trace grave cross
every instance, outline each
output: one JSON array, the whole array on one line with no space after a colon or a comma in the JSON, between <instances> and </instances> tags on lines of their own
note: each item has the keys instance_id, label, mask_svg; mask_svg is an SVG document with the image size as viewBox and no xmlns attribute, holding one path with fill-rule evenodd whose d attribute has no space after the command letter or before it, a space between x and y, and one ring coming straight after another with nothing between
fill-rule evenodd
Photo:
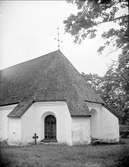
<instances>
[{"instance_id":1,"label":"grave cross","mask_svg":"<svg viewBox=\"0 0 129 167\"><path fill-rule=\"evenodd\" d=\"M33 137L31 137L35 140L35 144L36 146L37 142L38 137L36 133L35 132Z\"/></svg>"}]
</instances>

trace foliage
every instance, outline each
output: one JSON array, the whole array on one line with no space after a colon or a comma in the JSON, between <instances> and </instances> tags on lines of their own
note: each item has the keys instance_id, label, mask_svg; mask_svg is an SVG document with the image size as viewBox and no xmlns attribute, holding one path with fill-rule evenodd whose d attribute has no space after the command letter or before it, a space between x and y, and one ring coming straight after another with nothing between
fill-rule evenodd
<instances>
[{"instance_id":1,"label":"foliage","mask_svg":"<svg viewBox=\"0 0 129 167\"><path fill-rule=\"evenodd\" d=\"M111 66L104 76L102 77L101 77L96 74L85 74L83 73L82 75L85 79L91 86L93 88L94 88L97 93L100 94L101 97L110 108L112 108L113 112L120 118L120 122L124 124L129 124L129 67L129 55L126 56L128 57L124 56L124 59L120 57L119 63L115 63L111 65Z\"/></svg>"},{"instance_id":2,"label":"foliage","mask_svg":"<svg viewBox=\"0 0 129 167\"><path fill-rule=\"evenodd\" d=\"M117 64L113 64L106 73L104 77L101 77L96 74L82 74L86 80L97 93L99 93L108 106L112 107L115 114L119 115L121 123L129 123L129 50L129 26L128 1L126 0L65 0L70 3L76 4L77 8L77 14L72 14L64 21L65 27L65 31L71 34L74 38L74 43L79 43L87 37L92 38L96 37L97 31L99 28L106 25L110 27L106 31L102 33L102 36L105 41L104 45L97 50L101 53L107 46L115 50L121 48L122 52L119 57Z\"/></svg>"},{"instance_id":3,"label":"foliage","mask_svg":"<svg viewBox=\"0 0 129 167\"><path fill-rule=\"evenodd\" d=\"M129 123L129 51L127 50L123 50L123 52L119 57L119 61L118 59L119 65L118 63L117 73L118 73L121 80L122 89L124 93L123 108L124 113L123 118L123 122L126 122L126 119Z\"/></svg>"},{"instance_id":4,"label":"foliage","mask_svg":"<svg viewBox=\"0 0 129 167\"><path fill-rule=\"evenodd\" d=\"M113 24L112 25L108 31L103 33L102 36L105 40L106 41L103 46L101 46L97 51L102 52L106 46L112 46L117 48L121 48L128 47L129 45L129 27L128 23L129 19L128 10L128 1L126 0L67 0L67 2L76 4L77 6L78 11L76 15L72 14L65 20L64 21L65 27L65 31L69 33L74 37L74 41L75 43L79 43L87 37L94 38L96 35L98 25L103 24L111 23L117 24L117 28L114 28Z\"/></svg>"}]
</instances>

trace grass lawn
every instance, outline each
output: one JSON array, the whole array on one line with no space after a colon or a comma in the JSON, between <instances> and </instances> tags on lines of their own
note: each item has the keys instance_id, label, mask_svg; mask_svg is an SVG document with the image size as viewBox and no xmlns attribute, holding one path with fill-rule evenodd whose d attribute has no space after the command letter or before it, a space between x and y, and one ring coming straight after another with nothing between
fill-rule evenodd
<instances>
[{"instance_id":1,"label":"grass lawn","mask_svg":"<svg viewBox=\"0 0 129 167\"><path fill-rule=\"evenodd\" d=\"M25 146L1 146L1 154L0 167L6 167L4 166L11 167L124 167L129 166L129 141L123 144L101 145L92 145L94 146L89 145L81 146L71 146L52 144L44 144Z\"/></svg>"}]
</instances>

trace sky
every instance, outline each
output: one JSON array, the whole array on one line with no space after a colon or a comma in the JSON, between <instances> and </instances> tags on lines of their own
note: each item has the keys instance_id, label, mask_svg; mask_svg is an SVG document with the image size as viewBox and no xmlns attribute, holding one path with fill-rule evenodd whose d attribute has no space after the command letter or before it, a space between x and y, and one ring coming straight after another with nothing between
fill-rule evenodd
<instances>
[{"instance_id":1,"label":"sky","mask_svg":"<svg viewBox=\"0 0 129 167\"><path fill-rule=\"evenodd\" d=\"M63 42L59 45L62 52L71 62L79 72L90 73L96 73L103 76L108 68L112 61L117 58L118 53L117 52L113 55L99 55L96 50L103 44L103 40L98 34L98 37L93 39L87 39L79 45L74 43L72 36L64 31L64 26L63 21L72 13L76 13L76 8L73 4L69 4L65 1L52 1L0 1L0 37L1 35L0 42L0 69L1 69L38 57L53 51L57 50L57 41L53 38L57 38L57 28L59 25L60 38ZM102 26L101 29L105 29Z\"/></svg>"}]
</instances>

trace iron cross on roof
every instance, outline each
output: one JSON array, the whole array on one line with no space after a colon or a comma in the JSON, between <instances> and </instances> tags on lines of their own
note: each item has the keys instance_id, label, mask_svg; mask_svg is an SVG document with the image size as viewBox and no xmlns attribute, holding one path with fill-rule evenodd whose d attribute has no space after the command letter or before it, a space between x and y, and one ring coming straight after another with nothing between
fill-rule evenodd
<instances>
[{"instance_id":1,"label":"iron cross on roof","mask_svg":"<svg viewBox=\"0 0 129 167\"><path fill-rule=\"evenodd\" d=\"M60 49L60 43L64 42L60 40L60 38L59 27L57 27L57 38L53 38L57 41L57 46L59 51Z\"/></svg>"}]
</instances>

